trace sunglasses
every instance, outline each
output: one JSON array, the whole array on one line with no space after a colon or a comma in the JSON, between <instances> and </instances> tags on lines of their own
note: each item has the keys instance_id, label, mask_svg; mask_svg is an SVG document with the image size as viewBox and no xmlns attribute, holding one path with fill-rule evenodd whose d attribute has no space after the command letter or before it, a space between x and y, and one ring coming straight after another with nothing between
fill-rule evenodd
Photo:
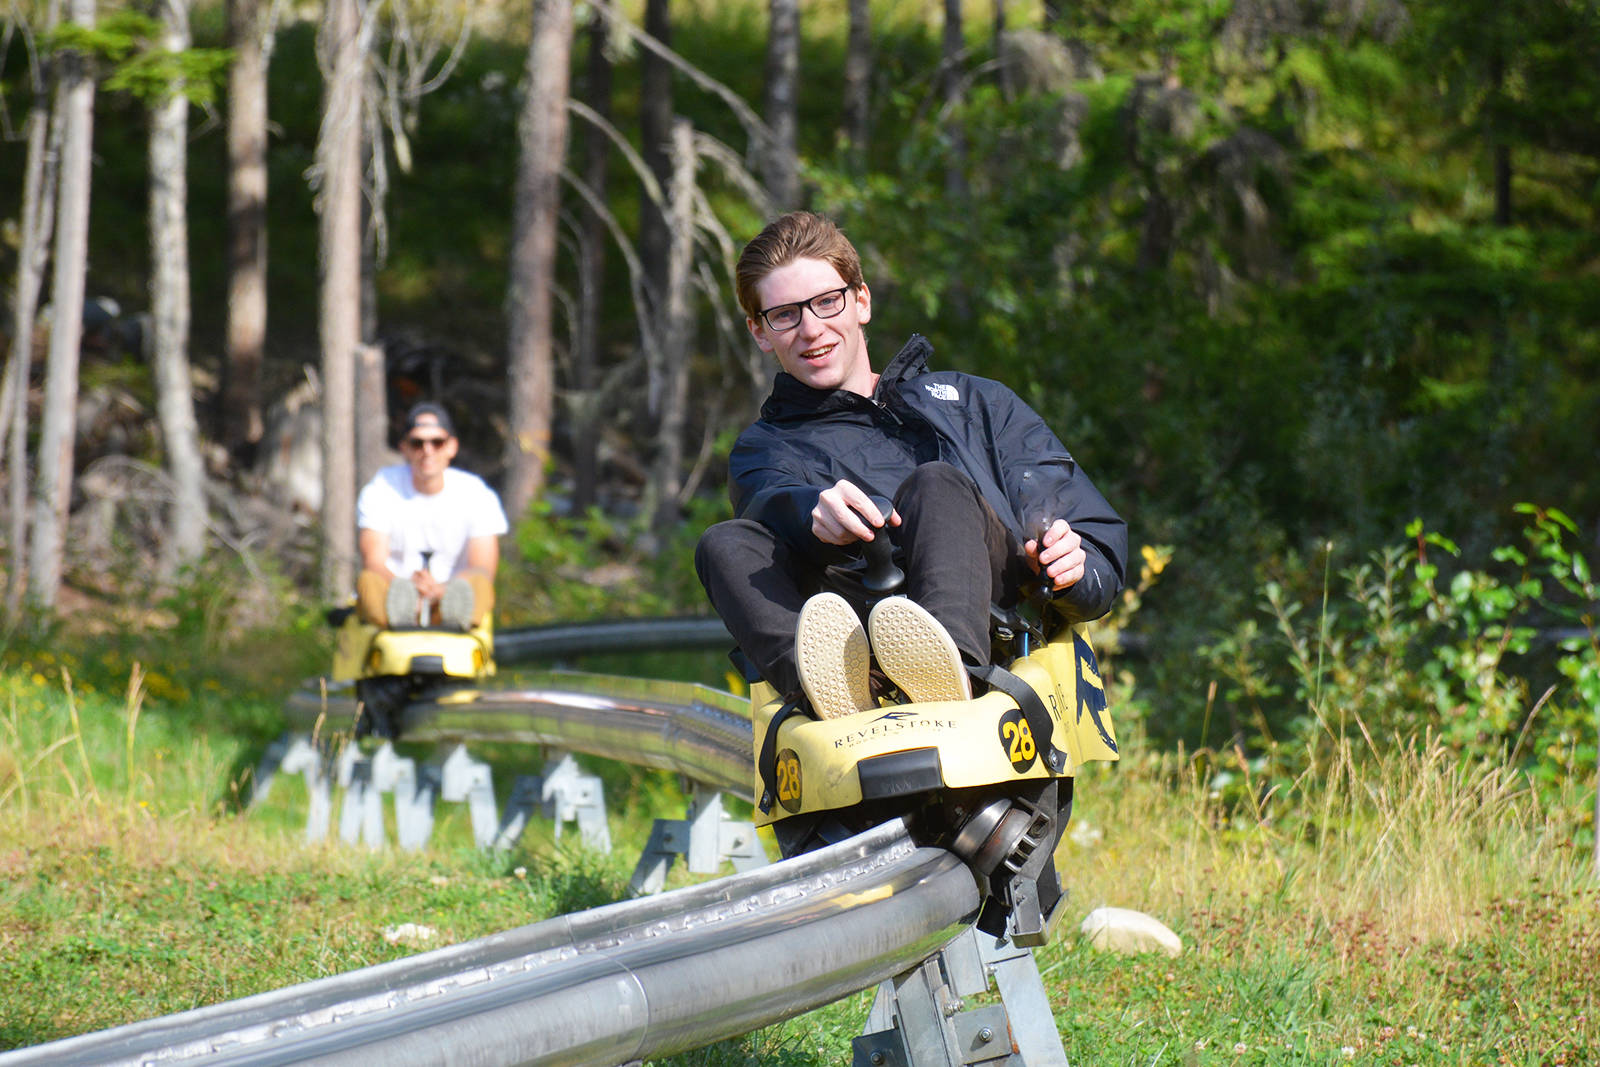
<instances>
[{"instance_id":1,"label":"sunglasses","mask_svg":"<svg viewBox=\"0 0 1600 1067\"><path fill-rule=\"evenodd\" d=\"M408 436L404 441L407 446L414 449L435 449L442 448L450 439L448 435L433 437Z\"/></svg>"}]
</instances>

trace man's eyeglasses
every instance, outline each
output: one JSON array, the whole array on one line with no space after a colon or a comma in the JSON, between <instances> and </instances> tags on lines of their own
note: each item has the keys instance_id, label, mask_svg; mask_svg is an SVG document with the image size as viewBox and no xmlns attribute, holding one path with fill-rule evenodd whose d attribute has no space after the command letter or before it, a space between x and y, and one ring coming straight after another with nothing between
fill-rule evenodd
<instances>
[{"instance_id":1,"label":"man's eyeglasses","mask_svg":"<svg viewBox=\"0 0 1600 1067\"><path fill-rule=\"evenodd\" d=\"M778 305L762 310L758 314L770 331L784 332L794 329L801 323L804 311L808 308L817 319L827 319L838 316L847 304L846 295L851 287L846 287L822 293L802 302Z\"/></svg>"},{"instance_id":2,"label":"man's eyeglasses","mask_svg":"<svg viewBox=\"0 0 1600 1067\"><path fill-rule=\"evenodd\" d=\"M405 444L409 447L417 450L442 448L450 439L448 435L444 436L435 436L422 437L413 435L405 438Z\"/></svg>"}]
</instances>

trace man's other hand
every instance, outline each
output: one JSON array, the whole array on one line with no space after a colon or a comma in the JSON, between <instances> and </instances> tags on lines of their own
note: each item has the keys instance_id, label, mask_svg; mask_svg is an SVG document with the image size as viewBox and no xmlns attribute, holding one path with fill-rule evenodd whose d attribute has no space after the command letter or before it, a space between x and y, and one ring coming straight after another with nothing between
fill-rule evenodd
<instances>
[{"instance_id":1,"label":"man's other hand","mask_svg":"<svg viewBox=\"0 0 1600 1067\"><path fill-rule=\"evenodd\" d=\"M819 541L830 544L841 545L874 539L874 529L883 525L899 526L902 522L898 512L892 510L886 517L874 504L868 494L848 480L841 479L834 486L822 491L812 513L812 531Z\"/></svg>"},{"instance_id":2,"label":"man's other hand","mask_svg":"<svg viewBox=\"0 0 1600 1067\"><path fill-rule=\"evenodd\" d=\"M1065 589L1077 583L1084 575L1086 560L1081 538L1064 519L1056 519L1044 532L1040 538L1027 540L1024 548L1033 569L1048 581L1053 590Z\"/></svg>"}]
</instances>

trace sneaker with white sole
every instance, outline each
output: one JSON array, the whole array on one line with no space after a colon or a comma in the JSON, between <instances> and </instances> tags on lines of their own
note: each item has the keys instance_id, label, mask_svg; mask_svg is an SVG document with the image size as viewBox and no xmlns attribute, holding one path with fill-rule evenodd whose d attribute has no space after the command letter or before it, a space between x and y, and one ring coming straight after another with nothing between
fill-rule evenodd
<instances>
[{"instance_id":1,"label":"sneaker with white sole","mask_svg":"<svg viewBox=\"0 0 1600 1067\"><path fill-rule=\"evenodd\" d=\"M440 625L445 629L465 632L471 628L475 596L471 585L464 577L450 579L444 586L439 605Z\"/></svg>"},{"instance_id":2,"label":"sneaker with white sole","mask_svg":"<svg viewBox=\"0 0 1600 1067\"><path fill-rule=\"evenodd\" d=\"M871 710L877 706L871 695L869 683L870 652L865 631L855 611L843 597L833 593L822 593L809 598L803 606L797 623L795 652L797 668L803 690L817 717L829 719Z\"/></svg>"},{"instance_id":3,"label":"sneaker with white sole","mask_svg":"<svg viewBox=\"0 0 1600 1067\"><path fill-rule=\"evenodd\" d=\"M944 626L922 606L904 597L889 597L878 602L869 613L868 624L872 650L880 667L912 702L968 700L972 697L970 680L956 644Z\"/></svg>"},{"instance_id":4,"label":"sneaker with white sole","mask_svg":"<svg viewBox=\"0 0 1600 1067\"><path fill-rule=\"evenodd\" d=\"M420 595L414 583L408 578L395 578L390 582L385 599L385 612L389 628L411 628L419 625Z\"/></svg>"}]
</instances>

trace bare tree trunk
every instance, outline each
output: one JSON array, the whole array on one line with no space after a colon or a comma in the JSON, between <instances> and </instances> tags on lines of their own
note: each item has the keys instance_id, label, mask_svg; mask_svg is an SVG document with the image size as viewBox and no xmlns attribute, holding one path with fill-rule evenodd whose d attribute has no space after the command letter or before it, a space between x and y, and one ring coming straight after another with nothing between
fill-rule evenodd
<instances>
[{"instance_id":1,"label":"bare tree trunk","mask_svg":"<svg viewBox=\"0 0 1600 1067\"><path fill-rule=\"evenodd\" d=\"M327 0L319 48L326 81L324 111L317 152L320 173L319 236L321 266L320 327L322 354L323 447L323 593L328 596L343 596L353 587L355 562L354 362L359 339L361 230L360 175L362 133L363 15L358 0Z\"/></svg>"},{"instance_id":2,"label":"bare tree trunk","mask_svg":"<svg viewBox=\"0 0 1600 1067\"><path fill-rule=\"evenodd\" d=\"M83 55L70 51L62 53L56 107L62 118L62 152L53 275L53 315L38 458L29 573L29 598L37 607L47 611L55 608L62 576L65 533L72 483L79 358L84 300L91 173L94 82ZM95 0L69 0L68 20L86 29L95 22Z\"/></svg>"},{"instance_id":3,"label":"bare tree trunk","mask_svg":"<svg viewBox=\"0 0 1600 1067\"><path fill-rule=\"evenodd\" d=\"M54 215L60 127L52 121L49 103L49 77L47 69L37 66L31 69L32 100L25 126L26 152L19 239L17 277L13 295L13 334L11 358L7 367L4 397L0 404L6 414L8 433L10 527L9 532L10 561L6 599L6 617L13 622L19 618L28 567L28 500L30 485L27 451L28 418L34 334L38 299L48 258ZM52 2L46 12L44 32L52 32L59 20L59 3Z\"/></svg>"},{"instance_id":4,"label":"bare tree trunk","mask_svg":"<svg viewBox=\"0 0 1600 1067\"><path fill-rule=\"evenodd\" d=\"M356 394L364 399L355 414L356 486L366 485L383 464L388 448L389 419L384 349L379 345L359 344L356 349Z\"/></svg>"},{"instance_id":5,"label":"bare tree trunk","mask_svg":"<svg viewBox=\"0 0 1600 1067\"><path fill-rule=\"evenodd\" d=\"M870 132L871 30L870 0L849 0L849 24L847 50L844 73L844 130L854 163L859 170L865 167Z\"/></svg>"},{"instance_id":6,"label":"bare tree trunk","mask_svg":"<svg viewBox=\"0 0 1600 1067\"><path fill-rule=\"evenodd\" d=\"M599 473L598 446L600 415L597 394L601 348L601 314L605 284L607 230L605 220L593 206L585 203L580 222L579 306L573 367L573 458L575 475L572 508L579 515L596 503ZM609 54L609 21L603 13L595 11L588 26L589 47L585 93L589 107L608 124L612 118L613 67ZM604 204L609 180L610 142L603 132L591 124L584 133L584 183Z\"/></svg>"},{"instance_id":7,"label":"bare tree trunk","mask_svg":"<svg viewBox=\"0 0 1600 1067\"><path fill-rule=\"evenodd\" d=\"M507 447L504 495L508 516L519 518L541 490L550 447L553 373L553 295L559 214L560 175L565 159L570 56L574 21L572 0L534 0L523 109L518 128L519 154L512 237L508 329L511 440Z\"/></svg>"},{"instance_id":8,"label":"bare tree trunk","mask_svg":"<svg viewBox=\"0 0 1600 1067\"><path fill-rule=\"evenodd\" d=\"M263 436L262 374L267 316L267 252L266 207L268 187L266 162L267 117L268 26L263 17L261 0L228 0L229 34L234 60L229 73L227 132L228 260L228 301L219 436L232 453L249 453Z\"/></svg>"},{"instance_id":9,"label":"bare tree trunk","mask_svg":"<svg viewBox=\"0 0 1600 1067\"><path fill-rule=\"evenodd\" d=\"M673 123L672 71L668 62L650 49L641 58L641 86L640 119L642 155L661 189L665 190L670 180L671 166L668 149ZM648 312L653 317L659 314L664 303L670 235L664 207L646 196L641 201L640 257L643 265ZM644 31L665 46L670 46L671 26L668 0L645 0Z\"/></svg>"},{"instance_id":10,"label":"bare tree trunk","mask_svg":"<svg viewBox=\"0 0 1600 1067\"><path fill-rule=\"evenodd\" d=\"M163 548L163 568L169 578L179 565L197 560L203 550L206 521L203 466L195 413L188 352L190 313L186 178L188 102L179 83L152 107L149 153L150 197L149 205L152 272L150 284L153 336L152 354L159 418L175 492L171 513L170 536ZM161 0L160 12L164 28L163 48L174 55L189 49L189 0Z\"/></svg>"},{"instance_id":11,"label":"bare tree trunk","mask_svg":"<svg viewBox=\"0 0 1600 1067\"><path fill-rule=\"evenodd\" d=\"M691 275L694 231L695 157L693 126L686 118L674 122L670 153L674 168L668 190L671 240L668 261L660 414L657 425L657 456L653 481L658 497L653 526L659 534L680 520L684 476L684 441L688 420L688 391L692 336Z\"/></svg>"},{"instance_id":12,"label":"bare tree trunk","mask_svg":"<svg viewBox=\"0 0 1600 1067\"><path fill-rule=\"evenodd\" d=\"M1004 61L1004 40L1007 29L1007 7L1006 0L993 0L993 50L999 73L999 85L1003 94L1009 98L1011 91L1010 78L1008 74L1009 67Z\"/></svg>"},{"instance_id":13,"label":"bare tree trunk","mask_svg":"<svg viewBox=\"0 0 1600 1067\"><path fill-rule=\"evenodd\" d=\"M1492 110L1486 135L1492 161L1494 192L1494 225L1505 229L1513 223L1513 172L1510 148L1502 133L1500 117ZM1490 61L1491 100L1497 104L1502 100L1505 87L1505 65L1503 56L1497 48Z\"/></svg>"},{"instance_id":14,"label":"bare tree trunk","mask_svg":"<svg viewBox=\"0 0 1600 1067\"><path fill-rule=\"evenodd\" d=\"M774 203L781 210L786 211L801 207L797 151L797 109L799 66L800 20L798 0L769 0L769 35L767 44L764 117L772 133L772 140L762 147L763 180Z\"/></svg>"},{"instance_id":15,"label":"bare tree trunk","mask_svg":"<svg viewBox=\"0 0 1600 1067\"><path fill-rule=\"evenodd\" d=\"M371 342L377 335L379 319L378 294L376 278L380 266L379 243L385 221L384 216L388 182L380 122L374 109L381 92L376 71L364 62L362 104L360 170L365 194L360 198L361 216L360 302L358 334L362 342Z\"/></svg>"},{"instance_id":16,"label":"bare tree trunk","mask_svg":"<svg viewBox=\"0 0 1600 1067\"><path fill-rule=\"evenodd\" d=\"M963 121L959 113L964 101L963 60L965 51L961 0L944 0L945 19L943 33L942 90L947 117L945 131L947 150L945 190L947 203L946 209L957 223L966 218L970 196L966 177L967 143ZM949 299L952 312L959 321L970 318L969 295L960 277L953 280Z\"/></svg>"}]
</instances>

